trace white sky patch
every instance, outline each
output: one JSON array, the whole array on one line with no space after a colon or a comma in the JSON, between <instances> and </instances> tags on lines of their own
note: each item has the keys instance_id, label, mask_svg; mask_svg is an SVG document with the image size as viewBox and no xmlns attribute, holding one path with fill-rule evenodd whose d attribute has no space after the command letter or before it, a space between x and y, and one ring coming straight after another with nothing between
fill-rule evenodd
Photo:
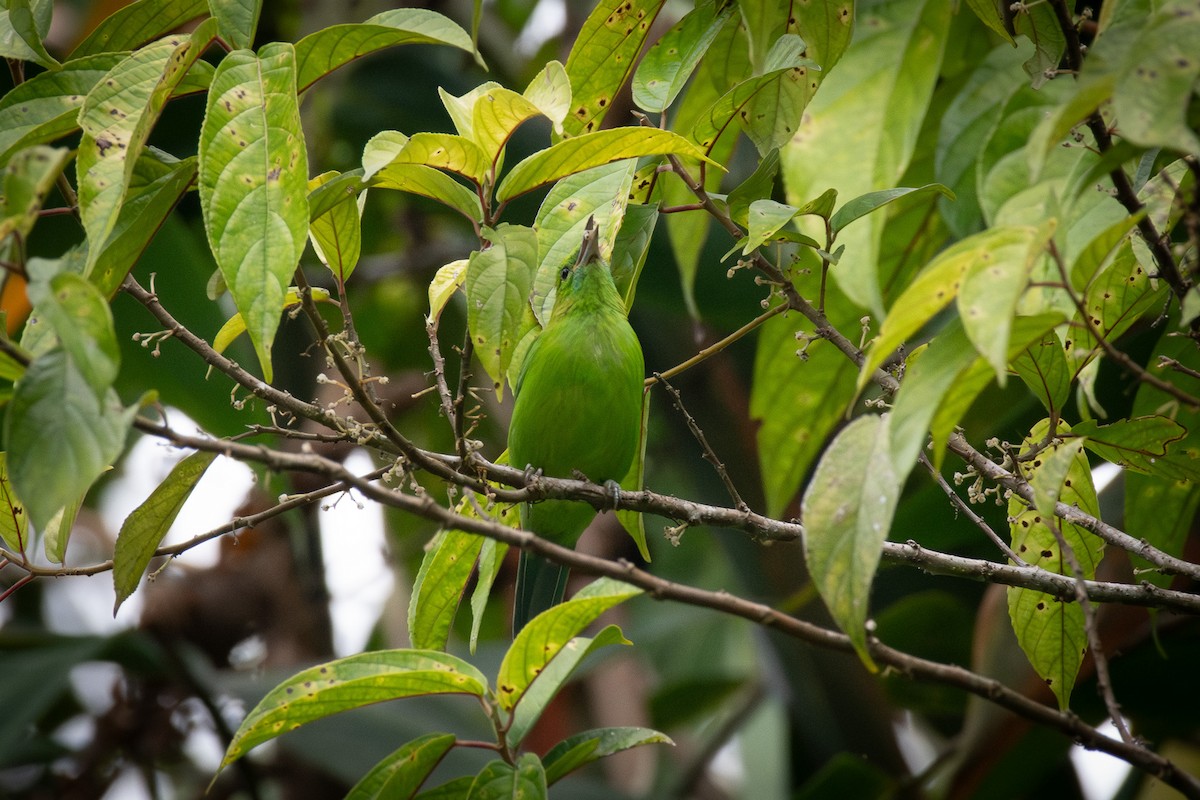
<instances>
[{"instance_id":1,"label":"white sky patch","mask_svg":"<svg viewBox=\"0 0 1200 800\"><path fill-rule=\"evenodd\" d=\"M210 466L180 511L179 515L162 542L167 545L181 543L229 521L243 502L253 482L253 474L248 466L219 455ZM137 441L124 461L119 475L106 490L100 501L99 510L106 525L115 534L132 511L139 506L166 477L177 463L192 451L171 447L152 437L144 436ZM181 558L189 566L204 568L214 567L219 558L219 537L188 550ZM198 429L194 422L177 409L168 409L168 417L174 427L181 430Z\"/></svg>"},{"instance_id":2,"label":"white sky patch","mask_svg":"<svg viewBox=\"0 0 1200 800\"><path fill-rule=\"evenodd\" d=\"M564 31L567 19L565 0L541 0L535 7L524 28L518 36L514 45L515 52L523 56L530 56L536 53L548 40L560 36Z\"/></svg>"},{"instance_id":3,"label":"white sky patch","mask_svg":"<svg viewBox=\"0 0 1200 800\"><path fill-rule=\"evenodd\" d=\"M394 577L387 557L383 513L379 505L354 493L326 498L319 519L326 585L329 592L334 651L338 657L360 652L366 644L393 589ZM375 466L365 451L355 450L346 458L345 465L353 473L364 474Z\"/></svg>"},{"instance_id":4,"label":"white sky patch","mask_svg":"<svg viewBox=\"0 0 1200 800\"><path fill-rule=\"evenodd\" d=\"M1100 751L1087 750L1081 745L1075 744L1070 749L1069 756L1077 774L1083 795L1086 800L1111 800L1126 778L1132 768L1130 764ZM1111 720L1107 720L1096 728L1098 732L1115 740L1119 735Z\"/></svg>"}]
</instances>

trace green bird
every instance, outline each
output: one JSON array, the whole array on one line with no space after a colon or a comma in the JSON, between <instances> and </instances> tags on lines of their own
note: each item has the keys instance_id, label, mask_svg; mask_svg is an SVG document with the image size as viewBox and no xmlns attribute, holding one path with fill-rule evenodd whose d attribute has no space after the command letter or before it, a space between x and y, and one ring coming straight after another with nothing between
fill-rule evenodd
<instances>
[{"instance_id":1,"label":"green bird","mask_svg":"<svg viewBox=\"0 0 1200 800\"><path fill-rule=\"evenodd\" d=\"M640 343L628 321L624 305L607 264L599 258L595 220L589 220L575 265L562 268L550 320L529 351L515 385L515 404L508 436L509 464L537 469L547 476L569 478L582 474L595 483L619 482L629 471L639 444L644 360ZM536 615L563 600L568 570L524 551L520 555L514 611L514 634ZM521 507L522 527L560 545L573 546L597 512L591 506L577 501L550 500Z\"/></svg>"}]
</instances>

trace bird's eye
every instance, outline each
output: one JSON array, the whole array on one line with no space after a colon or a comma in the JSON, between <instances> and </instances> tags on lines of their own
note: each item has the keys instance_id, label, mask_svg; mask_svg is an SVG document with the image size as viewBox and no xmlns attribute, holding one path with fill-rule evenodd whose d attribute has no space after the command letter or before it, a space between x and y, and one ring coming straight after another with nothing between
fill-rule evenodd
<instances>
[{"instance_id":1,"label":"bird's eye","mask_svg":"<svg viewBox=\"0 0 1200 800\"><path fill-rule=\"evenodd\" d=\"M571 271L569 267L564 267L560 273L560 281L565 281L569 276Z\"/></svg>"}]
</instances>

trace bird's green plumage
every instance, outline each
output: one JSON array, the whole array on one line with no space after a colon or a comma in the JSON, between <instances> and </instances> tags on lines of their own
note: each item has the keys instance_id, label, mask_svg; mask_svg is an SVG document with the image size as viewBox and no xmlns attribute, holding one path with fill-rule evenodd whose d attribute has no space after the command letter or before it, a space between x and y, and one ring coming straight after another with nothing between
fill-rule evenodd
<instances>
[{"instance_id":1,"label":"bird's green plumage","mask_svg":"<svg viewBox=\"0 0 1200 800\"><path fill-rule=\"evenodd\" d=\"M607 265L593 255L594 240L586 240L578 264L563 271L550 321L528 353L515 387L516 399L508 437L510 463L516 467L532 466L548 476L569 478L580 472L594 482L621 481L631 466L639 441L644 364L641 346L626 317L624 304ZM552 500L530 505L521 513L524 527L559 544L572 546L596 513L591 506L579 502ZM522 553L523 564L518 580L518 604L514 617L517 629L542 608L521 608L529 592L530 560ZM561 599L561 589L556 587L551 596L532 601L546 606Z\"/></svg>"}]
</instances>

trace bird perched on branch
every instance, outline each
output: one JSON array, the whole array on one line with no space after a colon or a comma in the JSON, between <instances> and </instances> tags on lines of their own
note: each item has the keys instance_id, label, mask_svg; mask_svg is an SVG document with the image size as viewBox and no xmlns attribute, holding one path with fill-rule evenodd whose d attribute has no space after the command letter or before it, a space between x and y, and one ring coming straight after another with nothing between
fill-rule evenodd
<instances>
[{"instance_id":1,"label":"bird perched on branch","mask_svg":"<svg viewBox=\"0 0 1200 800\"><path fill-rule=\"evenodd\" d=\"M616 287L609 266L600 259L597 229L593 219L589 219L575 264L561 269L551 319L529 350L515 386L516 401L507 440L511 465L536 469L548 476L567 478L582 475L594 482L616 485L629 471L639 444L644 363L642 348L626 317L625 304ZM520 556L514 611L514 634L536 615L562 601L568 570L525 551ZM549 500L522 507L522 525L529 531L563 546L573 546L597 512L587 503L565 500Z\"/></svg>"}]
</instances>

